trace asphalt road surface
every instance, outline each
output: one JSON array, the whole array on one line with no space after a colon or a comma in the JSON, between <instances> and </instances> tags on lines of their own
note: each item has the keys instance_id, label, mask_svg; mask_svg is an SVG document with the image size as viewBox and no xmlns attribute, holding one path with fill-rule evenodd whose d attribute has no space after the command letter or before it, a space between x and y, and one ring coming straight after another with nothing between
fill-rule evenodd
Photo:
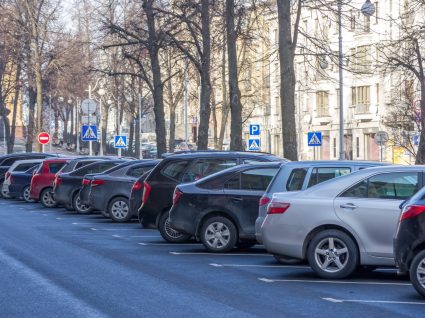
<instances>
[{"instance_id":1,"label":"asphalt road surface","mask_svg":"<svg viewBox=\"0 0 425 318\"><path fill-rule=\"evenodd\" d=\"M16 201L0 200L0 317L232 317L424 317L425 300L419 297L407 279L398 277L394 269L382 269L371 272L359 272L352 278L340 281L319 280L307 266L281 266L260 246L243 251L237 250L229 254L207 254L200 244L166 244L156 231L141 229L138 223L115 224L96 214L83 216L68 212L60 208L44 209L38 204L28 204Z\"/></svg>"}]
</instances>

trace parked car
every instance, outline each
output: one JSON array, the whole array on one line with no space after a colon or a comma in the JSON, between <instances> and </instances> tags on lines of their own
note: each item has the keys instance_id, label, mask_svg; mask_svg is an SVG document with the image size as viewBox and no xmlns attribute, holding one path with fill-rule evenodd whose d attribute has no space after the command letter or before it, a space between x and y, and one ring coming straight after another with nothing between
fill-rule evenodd
<instances>
[{"instance_id":1,"label":"parked car","mask_svg":"<svg viewBox=\"0 0 425 318\"><path fill-rule=\"evenodd\" d=\"M33 167L40 164L43 160L44 159L32 159L28 160L23 160L15 161L5 174L5 176L3 184L1 193L4 198L10 198L9 192L10 178L12 173L15 172L24 172Z\"/></svg>"},{"instance_id":2,"label":"parked car","mask_svg":"<svg viewBox=\"0 0 425 318\"><path fill-rule=\"evenodd\" d=\"M170 213L170 226L175 230L186 235L187 239L192 236L201 241L207 250L214 252L227 252L236 246L243 247L250 247L256 244L255 231L255 221L258 215L259 200L272 179L278 171L281 164L280 162L242 165L219 172L196 182L177 186L174 192L173 203Z\"/></svg>"},{"instance_id":3,"label":"parked car","mask_svg":"<svg viewBox=\"0 0 425 318\"><path fill-rule=\"evenodd\" d=\"M262 243L261 230L261 226L267 213L267 207L275 193L297 191L301 191L311 187L322 182L363 169L387 164L377 162L361 161L348 161L330 160L328 161L306 161L290 162L282 164L276 176L272 181L262 197L259 204L259 212L255 227L256 238L259 243ZM282 260L279 256L275 258Z\"/></svg>"},{"instance_id":4,"label":"parked car","mask_svg":"<svg viewBox=\"0 0 425 318\"><path fill-rule=\"evenodd\" d=\"M68 162L72 159L70 158L50 158L44 160L37 171L36 171L31 180L30 191L30 197L32 200L39 201L46 207L51 208L56 206L56 203L53 192L53 185L56 173Z\"/></svg>"},{"instance_id":5,"label":"parked car","mask_svg":"<svg viewBox=\"0 0 425 318\"><path fill-rule=\"evenodd\" d=\"M0 157L0 188L4 182L5 174L9 168L13 165L13 163L19 160L40 159L42 159L50 157L56 157L58 156L54 154L40 153L13 153L15 154L11 154L5 155Z\"/></svg>"},{"instance_id":6,"label":"parked car","mask_svg":"<svg viewBox=\"0 0 425 318\"><path fill-rule=\"evenodd\" d=\"M154 168L159 162L159 160L141 160L139 161L133 161L122 164L101 174L97 174L87 175L83 182L83 186L80 192L81 203L95 210L102 211L104 215L108 215L114 222L125 222L138 215L132 214L129 208L129 198L134 182L142 175Z\"/></svg>"},{"instance_id":7,"label":"parked car","mask_svg":"<svg viewBox=\"0 0 425 318\"><path fill-rule=\"evenodd\" d=\"M26 171L22 172L12 172L9 178L10 182L8 195L14 199L22 199L27 202L31 203L35 201L30 197L30 187L32 178L34 174L39 168L41 163L35 166L34 166Z\"/></svg>"},{"instance_id":8,"label":"parked car","mask_svg":"<svg viewBox=\"0 0 425 318\"><path fill-rule=\"evenodd\" d=\"M267 214L262 226L262 236L264 245L270 253L303 260L307 259L311 267L322 278L343 278L348 276L359 266L394 266L393 239L400 213L399 206L405 199L413 195L423 186L425 166L386 166L366 169L341 177L326 181L313 187L300 192L276 193L268 207Z\"/></svg>"},{"instance_id":9,"label":"parked car","mask_svg":"<svg viewBox=\"0 0 425 318\"><path fill-rule=\"evenodd\" d=\"M144 183L143 202L138 214L140 223L144 228L159 229L160 232L164 239L176 241L180 240L186 240L186 236L172 229L169 225L169 210L171 209L173 193L176 186L181 183L189 183L236 165L247 163L279 161L284 161L284 159L268 154L261 153L241 152L203 151L190 151L177 154L168 154L163 161L155 167L146 179Z\"/></svg>"},{"instance_id":10,"label":"parked car","mask_svg":"<svg viewBox=\"0 0 425 318\"><path fill-rule=\"evenodd\" d=\"M84 177L89 174L101 173L121 164L125 161L121 160L98 160L98 161L82 167L69 173L61 173L57 175L54 184L54 196L57 203L62 205L70 210L74 210L81 214L85 214L91 212L90 206L82 205L79 193L82 187Z\"/></svg>"},{"instance_id":11,"label":"parked car","mask_svg":"<svg viewBox=\"0 0 425 318\"><path fill-rule=\"evenodd\" d=\"M394 247L395 263L401 272L409 272L412 283L419 294L425 297L425 187L418 192L412 198L400 206L402 209L394 241Z\"/></svg>"}]
</instances>

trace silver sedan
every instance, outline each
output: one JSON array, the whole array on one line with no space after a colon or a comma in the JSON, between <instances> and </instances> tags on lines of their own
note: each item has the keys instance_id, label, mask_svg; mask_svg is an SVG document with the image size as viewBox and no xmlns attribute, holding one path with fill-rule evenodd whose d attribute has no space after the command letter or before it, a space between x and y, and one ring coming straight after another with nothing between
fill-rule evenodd
<instances>
[{"instance_id":1,"label":"silver sedan","mask_svg":"<svg viewBox=\"0 0 425 318\"><path fill-rule=\"evenodd\" d=\"M400 212L399 207L401 203L419 190L423 185L424 166L401 167L397 166L388 166L367 169L328 181L301 192L293 193L276 193L268 207L268 213L262 225L263 242L267 250L274 254L303 260L307 259L310 265L319 276L326 278L342 278L351 274L359 265L382 266L394 266L393 249L393 239Z\"/></svg>"}]
</instances>

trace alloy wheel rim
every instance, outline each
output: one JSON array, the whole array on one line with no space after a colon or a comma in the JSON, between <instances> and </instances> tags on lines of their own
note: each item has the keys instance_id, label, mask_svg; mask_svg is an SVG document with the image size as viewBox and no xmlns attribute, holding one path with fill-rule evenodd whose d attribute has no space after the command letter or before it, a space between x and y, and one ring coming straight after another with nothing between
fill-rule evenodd
<instances>
[{"instance_id":1,"label":"alloy wheel rim","mask_svg":"<svg viewBox=\"0 0 425 318\"><path fill-rule=\"evenodd\" d=\"M53 198L53 193L52 191L48 191L44 193L43 197L43 201L45 204L46 205L50 207L54 205L55 203L55 202Z\"/></svg>"},{"instance_id":2,"label":"alloy wheel rim","mask_svg":"<svg viewBox=\"0 0 425 318\"><path fill-rule=\"evenodd\" d=\"M416 273L417 279L422 288L425 289L425 258L423 258L419 263L417 267Z\"/></svg>"},{"instance_id":3,"label":"alloy wheel rim","mask_svg":"<svg viewBox=\"0 0 425 318\"><path fill-rule=\"evenodd\" d=\"M182 234L171 227L170 223L170 219L168 216L165 222L165 231L168 236L174 239L180 238L182 235Z\"/></svg>"},{"instance_id":4,"label":"alloy wheel rim","mask_svg":"<svg viewBox=\"0 0 425 318\"><path fill-rule=\"evenodd\" d=\"M128 204L126 202L122 201L117 201L112 205L111 212L117 219L123 219L126 217L127 217L129 210Z\"/></svg>"},{"instance_id":5,"label":"alloy wheel rim","mask_svg":"<svg viewBox=\"0 0 425 318\"><path fill-rule=\"evenodd\" d=\"M320 241L317 245L315 249L315 260L318 266L324 271L330 273L335 273L340 271L344 269L347 265L349 261L349 252L346 244L341 240L333 237L329 237Z\"/></svg>"},{"instance_id":6,"label":"alloy wheel rim","mask_svg":"<svg viewBox=\"0 0 425 318\"><path fill-rule=\"evenodd\" d=\"M229 243L230 239L230 231L229 229L224 223L220 222L214 222L207 227L205 235L205 238L208 245L214 248L222 248L226 247Z\"/></svg>"},{"instance_id":7,"label":"alloy wheel rim","mask_svg":"<svg viewBox=\"0 0 425 318\"><path fill-rule=\"evenodd\" d=\"M30 197L30 189L28 188L27 187L24 191L23 196L25 201L29 202L33 200Z\"/></svg>"},{"instance_id":8,"label":"alloy wheel rim","mask_svg":"<svg viewBox=\"0 0 425 318\"><path fill-rule=\"evenodd\" d=\"M81 200L79 196L78 197L76 200L76 203L78 210L82 212L86 212L88 211L90 207L86 205L81 204Z\"/></svg>"}]
</instances>

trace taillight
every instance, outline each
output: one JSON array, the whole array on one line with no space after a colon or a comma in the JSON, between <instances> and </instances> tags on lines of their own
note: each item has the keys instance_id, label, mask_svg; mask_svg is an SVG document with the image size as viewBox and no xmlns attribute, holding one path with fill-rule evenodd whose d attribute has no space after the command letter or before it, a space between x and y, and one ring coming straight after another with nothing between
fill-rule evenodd
<instances>
[{"instance_id":1,"label":"taillight","mask_svg":"<svg viewBox=\"0 0 425 318\"><path fill-rule=\"evenodd\" d=\"M144 188L142 202L146 203L148 199L151 191L151 186L146 182L144 182Z\"/></svg>"},{"instance_id":2,"label":"taillight","mask_svg":"<svg viewBox=\"0 0 425 318\"><path fill-rule=\"evenodd\" d=\"M259 206L263 206L269 203L271 202L269 201L271 201L269 197L263 196L262 196L259 201Z\"/></svg>"},{"instance_id":3,"label":"taillight","mask_svg":"<svg viewBox=\"0 0 425 318\"><path fill-rule=\"evenodd\" d=\"M5 176L5 180L6 180L10 177L11 173L10 172L6 172Z\"/></svg>"},{"instance_id":4,"label":"taillight","mask_svg":"<svg viewBox=\"0 0 425 318\"><path fill-rule=\"evenodd\" d=\"M290 204L289 203L279 202L274 202L272 201L269 205L267 210L267 214L283 214L290 206Z\"/></svg>"},{"instance_id":5,"label":"taillight","mask_svg":"<svg viewBox=\"0 0 425 318\"><path fill-rule=\"evenodd\" d=\"M96 179L97 180L92 180L91 182L91 186L93 187L105 184L105 181L104 180Z\"/></svg>"},{"instance_id":6,"label":"taillight","mask_svg":"<svg viewBox=\"0 0 425 318\"><path fill-rule=\"evenodd\" d=\"M87 186L88 185L90 184L90 180L86 179L83 179L82 184L83 185Z\"/></svg>"},{"instance_id":7,"label":"taillight","mask_svg":"<svg viewBox=\"0 0 425 318\"><path fill-rule=\"evenodd\" d=\"M10 176L9 181L11 183L13 183L13 176Z\"/></svg>"},{"instance_id":8,"label":"taillight","mask_svg":"<svg viewBox=\"0 0 425 318\"><path fill-rule=\"evenodd\" d=\"M137 191L141 189L143 185L140 182L136 181L133 185L132 190L133 190Z\"/></svg>"},{"instance_id":9,"label":"taillight","mask_svg":"<svg viewBox=\"0 0 425 318\"><path fill-rule=\"evenodd\" d=\"M61 184L62 182L62 180L58 175L55 179L55 186L57 186Z\"/></svg>"},{"instance_id":10,"label":"taillight","mask_svg":"<svg viewBox=\"0 0 425 318\"><path fill-rule=\"evenodd\" d=\"M425 206L415 205L409 205L411 206L407 206L403 211L400 216L400 220L403 220L416 217L421 214L425 212Z\"/></svg>"},{"instance_id":11,"label":"taillight","mask_svg":"<svg viewBox=\"0 0 425 318\"><path fill-rule=\"evenodd\" d=\"M173 195L173 205L177 204L179 201L183 193L177 188L176 188Z\"/></svg>"}]
</instances>

